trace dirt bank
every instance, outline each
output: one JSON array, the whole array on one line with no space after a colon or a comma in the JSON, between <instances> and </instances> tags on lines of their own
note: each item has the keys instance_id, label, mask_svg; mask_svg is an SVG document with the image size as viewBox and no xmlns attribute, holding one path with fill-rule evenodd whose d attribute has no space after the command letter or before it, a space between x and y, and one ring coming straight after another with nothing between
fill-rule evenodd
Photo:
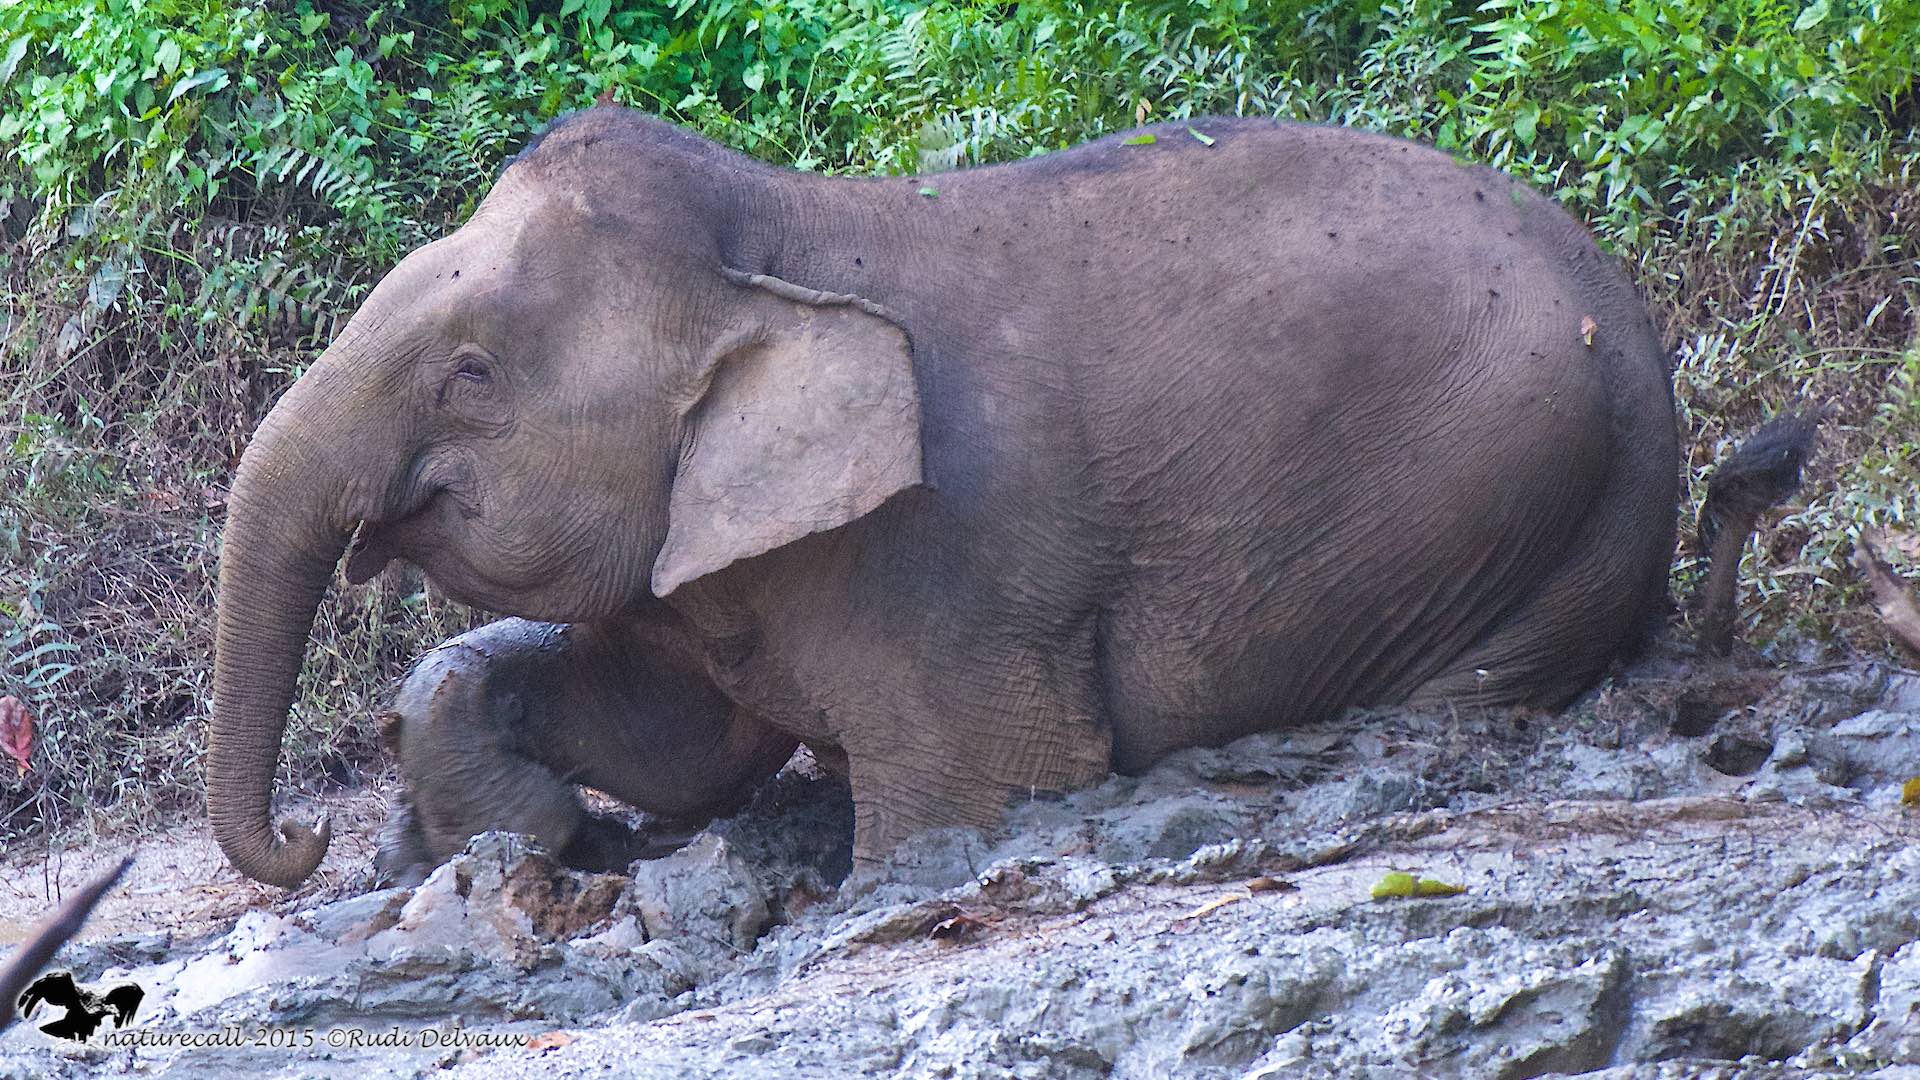
<instances>
[{"instance_id":1,"label":"dirt bank","mask_svg":"<svg viewBox=\"0 0 1920 1080\"><path fill-rule=\"evenodd\" d=\"M67 1049L24 1025L0 1038L0 1076L203 1075L245 1070L308 1076L848 1076L1533 1076L1606 1070L1608 1076L1920 1074L1920 816L1901 805L1901 783L1920 774L1920 675L1873 665L1835 665L1789 673L1708 666L1672 656L1652 660L1558 716L1457 711L1361 713L1324 727L1180 754L1144 776L1017 808L999 835L960 830L918 837L876 886L831 889L847 862L845 790L798 768L682 851L616 878L568 874L511 838L487 837L419 888L345 897L350 880L231 920L246 887L220 883L155 910L220 912L203 923L148 927L125 905L65 958L85 983L136 981L148 992L135 1032L288 1031L293 1047ZM1395 871L1461 888L1459 895L1376 899L1372 892ZM193 862L187 876L227 884L230 873Z\"/></svg>"}]
</instances>

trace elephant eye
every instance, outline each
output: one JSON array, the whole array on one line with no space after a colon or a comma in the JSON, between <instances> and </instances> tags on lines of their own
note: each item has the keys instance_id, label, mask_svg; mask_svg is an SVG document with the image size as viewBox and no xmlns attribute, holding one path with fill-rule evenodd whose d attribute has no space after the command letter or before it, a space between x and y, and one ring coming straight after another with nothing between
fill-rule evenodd
<instances>
[{"instance_id":1,"label":"elephant eye","mask_svg":"<svg viewBox=\"0 0 1920 1080\"><path fill-rule=\"evenodd\" d=\"M453 377L465 380L482 385L486 385L492 383L492 376L488 366L476 358L467 357L460 359L453 373Z\"/></svg>"},{"instance_id":2,"label":"elephant eye","mask_svg":"<svg viewBox=\"0 0 1920 1080\"><path fill-rule=\"evenodd\" d=\"M437 404L454 415L472 423L484 426L495 426L510 422L513 412L512 405L495 376L492 357L474 350L463 350L452 358L436 394Z\"/></svg>"}]
</instances>

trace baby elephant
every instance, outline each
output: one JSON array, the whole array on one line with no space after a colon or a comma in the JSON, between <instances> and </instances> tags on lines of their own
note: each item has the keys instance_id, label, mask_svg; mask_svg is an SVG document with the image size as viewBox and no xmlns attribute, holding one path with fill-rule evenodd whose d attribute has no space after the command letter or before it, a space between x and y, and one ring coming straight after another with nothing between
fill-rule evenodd
<instances>
[{"instance_id":1,"label":"baby elephant","mask_svg":"<svg viewBox=\"0 0 1920 1080\"><path fill-rule=\"evenodd\" d=\"M376 861L379 884L414 884L483 830L531 834L569 865L588 870L615 870L672 846L649 842L620 822L588 814L573 791L576 783L600 789L652 814L674 819L707 818L738 806L792 755L797 742L726 699L677 636L655 620L563 625L504 619L450 640L418 659L382 720L382 737L402 767L408 799L386 823Z\"/></svg>"}]
</instances>

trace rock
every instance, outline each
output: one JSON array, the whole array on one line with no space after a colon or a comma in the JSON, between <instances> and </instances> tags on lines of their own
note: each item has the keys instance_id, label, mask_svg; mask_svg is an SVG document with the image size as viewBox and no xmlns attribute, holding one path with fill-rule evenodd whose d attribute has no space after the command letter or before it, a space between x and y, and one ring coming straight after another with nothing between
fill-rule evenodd
<instances>
[{"instance_id":1,"label":"rock","mask_svg":"<svg viewBox=\"0 0 1920 1080\"><path fill-rule=\"evenodd\" d=\"M1838 1063L1861 1069L1871 1065L1885 1065L1901 1062L1920 1063L1920 944L1912 943L1903 946L1877 963L1872 986L1873 1020L1848 1042L1837 1058L1846 1059Z\"/></svg>"},{"instance_id":2,"label":"rock","mask_svg":"<svg viewBox=\"0 0 1920 1080\"><path fill-rule=\"evenodd\" d=\"M1920 713L1920 672L1904 671L1894 671L1889 674L1886 682L1875 708L1891 712Z\"/></svg>"},{"instance_id":3,"label":"rock","mask_svg":"<svg viewBox=\"0 0 1920 1080\"><path fill-rule=\"evenodd\" d=\"M1840 721L1831 731L1837 754L1848 767L1847 785L1864 792L1883 791L1897 805L1900 786L1907 780L1920 775L1920 712L1899 712L1874 710Z\"/></svg>"},{"instance_id":4,"label":"rock","mask_svg":"<svg viewBox=\"0 0 1920 1080\"><path fill-rule=\"evenodd\" d=\"M1870 664L1798 674L1714 670L1696 680L1686 659L1665 656L1553 719L1487 710L1381 710L1175 755L1159 768L1062 797L1022 801L1001 830L947 829L909 840L879 878L838 890L851 814L837 781L794 770L679 851L615 877L573 874L515 837L484 837L417 888L369 894L284 917L253 911L215 942L78 950L89 978L136 976L151 994L141 1023L173 1029L233 1022L417 1027L459 1021L470 1031L567 1032L544 1048L225 1058L142 1052L137 1068L156 1077L271 1068L318 1076L414 1075L426 1070L479 1078L623 1075L1219 1078L1352 1076L1519 1077L1572 1074L1628 1080L1920 1074L1920 849L1897 783L1920 771L1920 677ZM79 1076L108 1059L51 1055L16 1031L0 1037L0 1074ZM1370 887L1393 870L1463 885L1460 896L1372 901Z\"/></svg>"},{"instance_id":5,"label":"rock","mask_svg":"<svg viewBox=\"0 0 1920 1080\"><path fill-rule=\"evenodd\" d=\"M637 915L648 937L675 940L708 970L718 969L751 949L772 920L771 892L722 837L708 833L667 857L633 864L631 882L619 900L618 911Z\"/></svg>"}]
</instances>

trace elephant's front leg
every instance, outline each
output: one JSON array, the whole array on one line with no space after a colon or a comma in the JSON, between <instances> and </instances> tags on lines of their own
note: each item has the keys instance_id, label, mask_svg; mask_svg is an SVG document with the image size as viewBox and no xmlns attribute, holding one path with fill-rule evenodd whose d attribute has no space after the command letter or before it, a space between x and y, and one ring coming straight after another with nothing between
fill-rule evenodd
<instances>
[{"instance_id":1,"label":"elephant's front leg","mask_svg":"<svg viewBox=\"0 0 1920 1080\"><path fill-rule=\"evenodd\" d=\"M931 827L964 826L991 829L1001 824L1010 805L1041 793L1070 791L1100 782L1111 770L1112 734L1101 717L1094 679L1090 635L1083 641L1065 640L1053 644L974 641L945 653L965 660L899 683L869 715L856 717L843 737L855 807L854 861L856 873L871 873L910 835ZM915 670L904 657L895 670Z\"/></svg>"},{"instance_id":2,"label":"elephant's front leg","mask_svg":"<svg viewBox=\"0 0 1920 1080\"><path fill-rule=\"evenodd\" d=\"M507 619L458 637L421 657L405 681L382 724L407 784L407 803L388 824L376 862L382 881L415 881L485 830L531 834L563 861L583 869L618 869L652 851L621 823L587 814L573 790L576 783L595 787L650 812L676 819L702 818L735 806L791 755L796 742L732 705L657 624L632 622L562 626Z\"/></svg>"}]
</instances>

